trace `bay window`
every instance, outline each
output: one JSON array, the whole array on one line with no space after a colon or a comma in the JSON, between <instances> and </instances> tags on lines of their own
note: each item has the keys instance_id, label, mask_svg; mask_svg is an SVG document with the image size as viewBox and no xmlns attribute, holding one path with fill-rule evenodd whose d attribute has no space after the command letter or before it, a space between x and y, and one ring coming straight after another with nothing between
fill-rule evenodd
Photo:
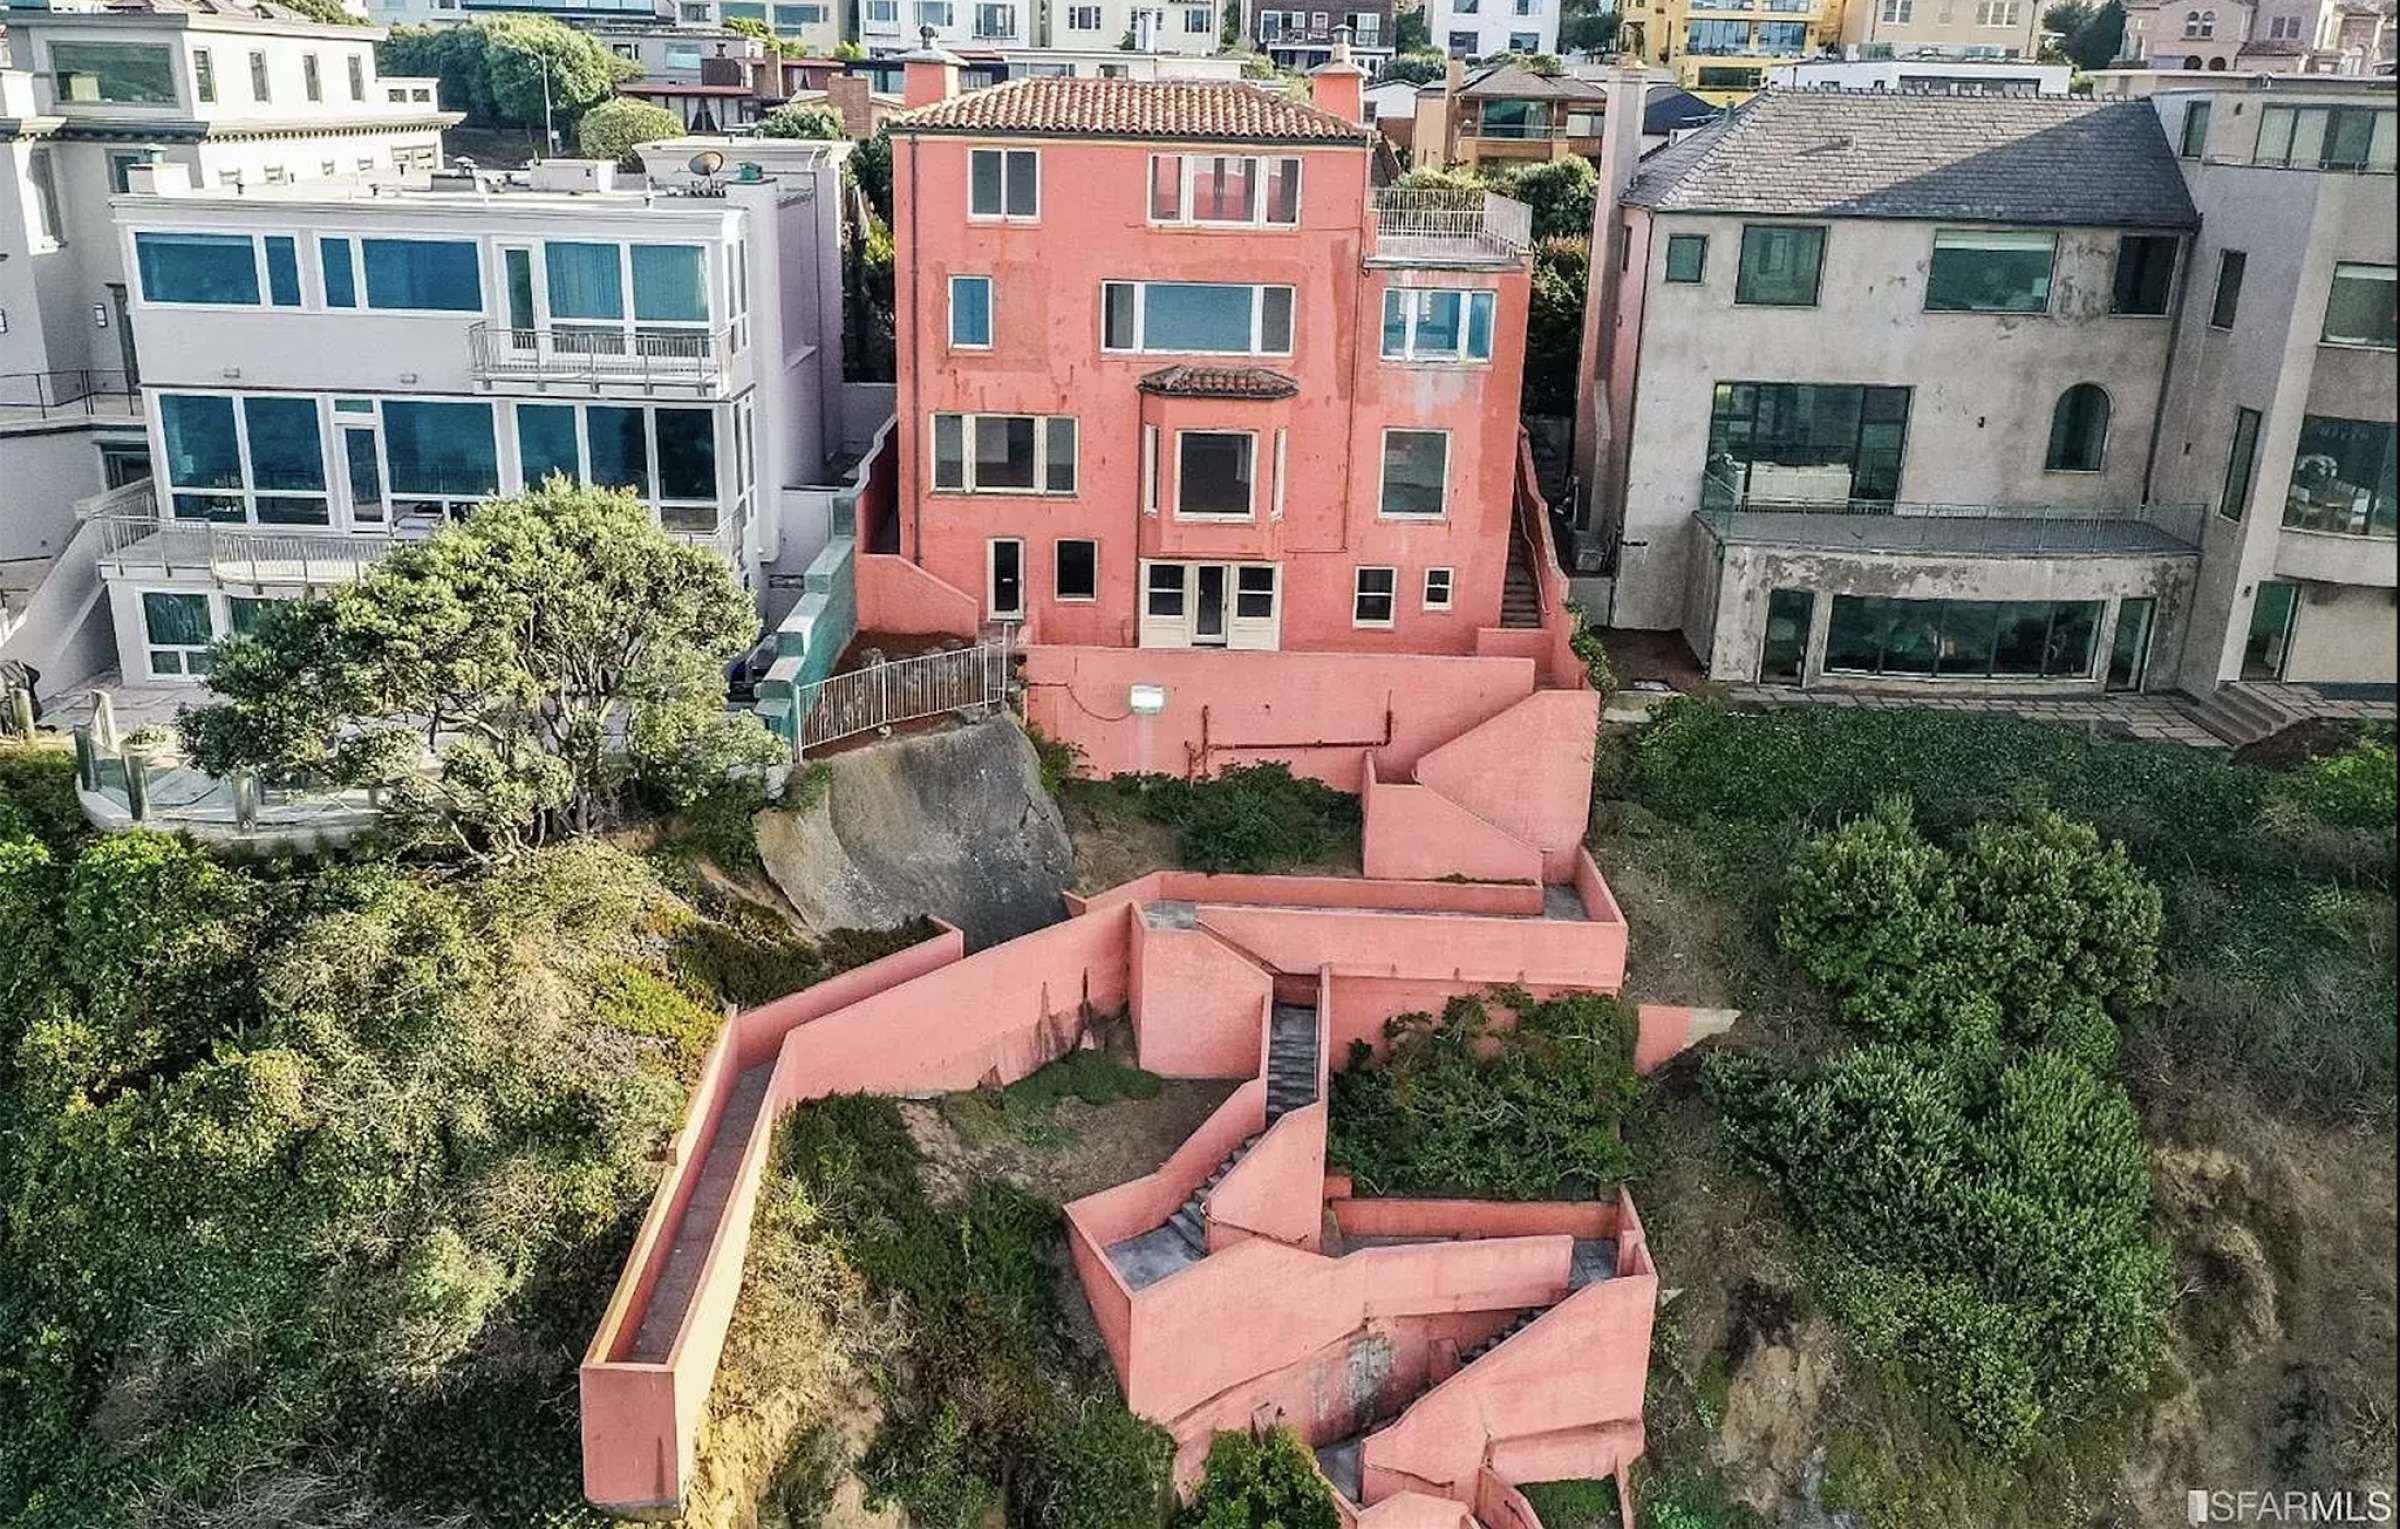
<instances>
[{"instance_id":1,"label":"bay window","mask_svg":"<svg viewBox=\"0 0 2400 1529\"><path fill-rule=\"evenodd\" d=\"M1103 284L1102 349L1113 352L1260 355L1288 355L1292 349L1293 290L1290 286L1111 281Z\"/></svg>"},{"instance_id":2,"label":"bay window","mask_svg":"<svg viewBox=\"0 0 2400 1529\"><path fill-rule=\"evenodd\" d=\"M1191 518L1249 518L1254 506L1256 435L1248 431L1185 430L1177 432L1176 516Z\"/></svg>"}]
</instances>

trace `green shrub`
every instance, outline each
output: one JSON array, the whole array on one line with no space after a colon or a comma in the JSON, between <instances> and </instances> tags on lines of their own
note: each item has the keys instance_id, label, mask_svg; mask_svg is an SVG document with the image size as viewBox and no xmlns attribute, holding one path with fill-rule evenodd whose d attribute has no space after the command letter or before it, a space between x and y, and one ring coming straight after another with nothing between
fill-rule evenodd
<instances>
[{"instance_id":1,"label":"green shrub","mask_svg":"<svg viewBox=\"0 0 2400 1529\"><path fill-rule=\"evenodd\" d=\"M54 852L69 849L88 833L88 825L76 796L74 754L65 750L0 742L0 840L27 834L47 844Z\"/></svg>"},{"instance_id":2,"label":"green shrub","mask_svg":"<svg viewBox=\"0 0 2400 1529\"><path fill-rule=\"evenodd\" d=\"M1594 1193L1620 1179L1625 1165L1617 1124L1637 1091L1632 1065L1638 1026L1632 1006L1612 996L1582 992L1537 1001L1520 990L1500 990L1492 998L1515 1014L1513 1026L1493 1030L1484 1001L1464 996L1450 1000L1439 1020L1423 1012L1395 1016L1386 1025L1387 1055L1372 1060L1364 1042L1354 1042L1350 1064L1332 1078L1327 1158L1369 1194L1430 1194L1527 1200Z\"/></svg>"},{"instance_id":3,"label":"green shrub","mask_svg":"<svg viewBox=\"0 0 2400 1529\"><path fill-rule=\"evenodd\" d=\"M759 133L768 138L807 140L842 140L848 137L847 128L839 112L825 106L810 104L794 104L781 107L770 113L760 122Z\"/></svg>"},{"instance_id":4,"label":"green shrub","mask_svg":"<svg viewBox=\"0 0 2400 1529\"><path fill-rule=\"evenodd\" d=\"M2311 821L2338 828L2391 831L2400 812L2400 763L2389 737L2363 737L2343 750L2306 761L2283 780L2279 793Z\"/></svg>"},{"instance_id":5,"label":"green shrub","mask_svg":"<svg viewBox=\"0 0 2400 1529\"><path fill-rule=\"evenodd\" d=\"M1339 848L1356 843L1360 821L1357 797L1295 774L1281 762L1230 766L1213 776L1195 782L1162 775L1120 775L1112 778L1112 789L1131 796L1144 816L1178 829L1180 860L1185 868L1198 871L1264 873L1327 858Z\"/></svg>"},{"instance_id":6,"label":"green shrub","mask_svg":"<svg viewBox=\"0 0 2400 1529\"><path fill-rule=\"evenodd\" d=\"M1023 1506L1027 1521L1052 1529L1164 1529L1175 1502L1172 1474L1174 1438L1157 1425L1130 1413L1113 1396L1087 1398L1069 1412L1042 1442Z\"/></svg>"},{"instance_id":7,"label":"green shrub","mask_svg":"<svg viewBox=\"0 0 2400 1529\"><path fill-rule=\"evenodd\" d=\"M1584 667L1588 683L1604 700L1616 691L1617 683L1604 641L1599 632L1592 627L1588 612L1576 601L1569 599L1565 606L1571 623L1570 647Z\"/></svg>"},{"instance_id":8,"label":"green shrub","mask_svg":"<svg viewBox=\"0 0 2400 1529\"><path fill-rule=\"evenodd\" d=\"M680 119L672 112L651 103L627 97L618 97L602 102L583 115L577 126L577 145L584 157L638 165L638 146L681 136L686 131Z\"/></svg>"},{"instance_id":9,"label":"green shrub","mask_svg":"<svg viewBox=\"0 0 2400 1529\"><path fill-rule=\"evenodd\" d=\"M1178 1529L1337 1529L1340 1521L1330 1486L1324 1480L1307 1445L1288 1427L1277 1427L1261 1439L1241 1432L1220 1432L1214 1437L1195 1496L1177 1520Z\"/></svg>"},{"instance_id":10,"label":"green shrub","mask_svg":"<svg viewBox=\"0 0 2400 1529\"><path fill-rule=\"evenodd\" d=\"M2167 1291L2165 1254L2147 1235L2151 1180L2138 1118L2123 1089L2073 1060L2048 1051L2021 1052L2003 1065L1869 1046L1808 1073L1785 1073L1755 1057L1712 1056L1703 1076L1736 1157L1780 1185L1794 1223L1811 1238L1826 1296L1867 1349L1904 1364L1931 1398L1979 1448L2012 1459L2108 1400L2140 1393L2163 1330Z\"/></svg>"}]
</instances>

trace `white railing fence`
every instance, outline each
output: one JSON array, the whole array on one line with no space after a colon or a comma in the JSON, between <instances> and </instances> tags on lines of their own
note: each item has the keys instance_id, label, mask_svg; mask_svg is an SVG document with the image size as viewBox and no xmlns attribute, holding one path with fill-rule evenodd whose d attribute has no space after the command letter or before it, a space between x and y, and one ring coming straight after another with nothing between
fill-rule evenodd
<instances>
[{"instance_id":1,"label":"white railing fence","mask_svg":"<svg viewBox=\"0 0 2400 1529\"><path fill-rule=\"evenodd\" d=\"M1372 192L1377 240L1472 246L1505 254L1519 254L1531 246L1531 208L1525 203L1476 189L1437 187L1383 187Z\"/></svg>"},{"instance_id":2,"label":"white railing fence","mask_svg":"<svg viewBox=\"0 0 2400 1529\"><path fill-rule=\"evenodd\" d=\"M793 708L798 721L799 754L854 735L948 712L995 708L1006 700L1010 675L1011 643L1005 630L1000 638L957 650L932 652L836 674L794 690Z\"/></svg>"}]
</instances>

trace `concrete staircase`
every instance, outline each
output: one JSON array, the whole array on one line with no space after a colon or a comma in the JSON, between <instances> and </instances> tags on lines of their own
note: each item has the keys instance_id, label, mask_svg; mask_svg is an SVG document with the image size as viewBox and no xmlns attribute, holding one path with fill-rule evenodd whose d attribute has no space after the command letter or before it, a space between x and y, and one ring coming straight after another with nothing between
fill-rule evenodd
<instances>
[{"instance_id":1,"label":"concrete staircase","mask_svg":"<svg viewBox=\"0 0 2400 1529\"><path fill-rule=\"evenodd\" d=\"M1521 538L1512 536L1509 542L1509 557L1504 582L1501 626L1505 628L1539 628L1542 616L1538 587Z\"/></svg>"},{"instance_id":2,"label":"concrete staircase","mask_svg":"<svg viewBox=\"0 0 2400 1529\"><path fill-rule=\"evenodd\" d=\"M1542 1314L1541 1308L1524 1311L1506 1326L1480 1342L1470 1349L1461 1353L1459 1361L1461 1369L1481 1358L1508 1338L1523 1330Z\"/></svg>"},{"instance_id":3,"label":"concrete staircase","mask_svg":"<svg viewBox=\"0 0 2400 1529\"><path fill-rule=\"evenodd\" d=\"M2236 749L2274 735L2301 719L2249 687L2236 682L2226 682L2207 695L2188 694L2181 697L2183 708L2201 727Z\"/></svg>"},{"instance_id":4,"label":"concrete staircase","mask_svg":"<svg viewBox=\"0 0 2400 1529\"><path fill-rule=\"evenodd\" d=\"M1278 1003L1273 1007L1267 1071L1266 1123L1271 1126L1285 1114L1315 1102L1317 1095L1317 1010L1312 1006Z\"/></svg>"},{"instance_id":5,"label":"concrete staircase","mask_svg":"<svg viewBox=\"0 0 2400 1529\"><path fill-rule=\"evenodd\" d=\"M695 1189L673 1232L667 1263L650 1296L627 1359L639 1363L664 1363L698 1287L706 1258L740 1172L741 1163L764 1106L775 1066L771 1061L752 1066L741 1074L727 1100L704 1156Z\"/></svg>"},{"instance_id":6,"label":"concrete staircase","mask_svg":"<svg viewBox=\"0 0 2400 1529\"><path fill-rule=\"evenodd\" d=\"M1186 1245L1194 1259L1206 1255L1204 1203L1207 1196L1249 1152L1259 1139L1256 1135L1247 1138L1226 1156L1170 1217L1166 1225Z\"/></svg>"}]
</instances>

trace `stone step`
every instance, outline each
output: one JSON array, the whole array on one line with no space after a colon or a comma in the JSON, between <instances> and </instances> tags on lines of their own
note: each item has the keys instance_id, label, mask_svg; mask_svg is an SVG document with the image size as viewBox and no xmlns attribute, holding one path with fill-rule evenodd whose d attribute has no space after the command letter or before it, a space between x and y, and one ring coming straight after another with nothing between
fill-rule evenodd
<instances>
[{"instance_id":1,"label":"stone step","mask_svg":"<svg viewBox=\"0 0 2400 1529\"><path fill-rule=\"evenodd\" d=\"M1461 1356L1461 1368L1474 1362L1529 1325L1541 1314L1537 1311L1530 1311L1522 1314L1507 1326L1481 1342Z\"/></svg>"}]
</instances>

